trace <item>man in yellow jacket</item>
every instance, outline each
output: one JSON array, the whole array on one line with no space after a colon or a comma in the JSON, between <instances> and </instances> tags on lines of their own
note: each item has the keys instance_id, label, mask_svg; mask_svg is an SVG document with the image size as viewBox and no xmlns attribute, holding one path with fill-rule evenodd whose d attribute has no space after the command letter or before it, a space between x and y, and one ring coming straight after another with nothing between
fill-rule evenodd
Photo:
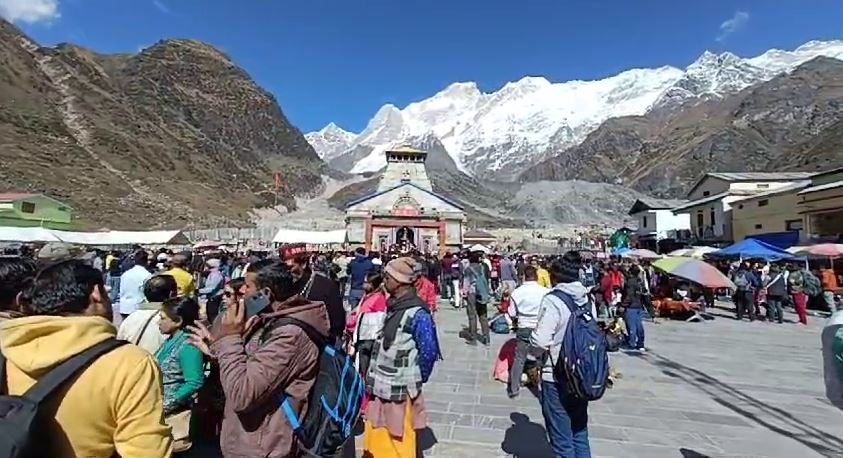
<instances>
[{"instance_id":1,"label":"man in yellow jacket","mask_svg":"<svg viewBox=\"0 0 843 458\"><path fill-rule=\"evenodd\" d=\"M51 448L47 456L59 458L68 457L82 457L107 458L118 455L124 458L148 458L169 457L173 451L171 433L163 418L163 400L161 374L153 356L133 345L123 345L97 359L60 391L53 421L46 420L41 440ZM26 316L0 323L0 347L7 361L6 370L9 395L21 395L58 364L104 341L116 337L116 330L111 322L112 310L100 272L80 261L70 259L48 267L39 273L27 297ZM46 405L52 405L49 397Z\"/></svg>"},{"instance_id":2,"label":"man in yellow jacket","mask_svg":"<svg viewBox=\"0 0 843 458\"><path fill-rule=\"evenodd\" d=\"M537 281L539 285L545 288L551 288L554 286L551 282L550 275L548 271L540 264L538 259L534 257L531 262L531 265L536 268L537 274Z\"/></svg>"}]
</instances>

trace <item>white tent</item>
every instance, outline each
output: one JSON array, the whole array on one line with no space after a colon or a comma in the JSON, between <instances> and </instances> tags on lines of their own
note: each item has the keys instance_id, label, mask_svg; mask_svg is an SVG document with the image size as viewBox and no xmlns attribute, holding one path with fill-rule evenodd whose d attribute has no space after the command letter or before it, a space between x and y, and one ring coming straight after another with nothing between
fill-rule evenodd
<instances>
[{"instance_id":1,"label":"white tent","mask_svg":"<svg viewBox=\"0 0 843 458\"><path fill-rule=\"evenodd\" d=\"M0 241L9 242L21 242L25 243L40 242L60 242L61 240L50 230L38 227L0 227Z\"/></svg>"},{"instance_id":2,"label":"white tent","mask_svg":"<svg viewBox=\"0 0 843 458\"><path fill-rule=\"evenodd\" d=\"M468 248L468 251L473 252L481 252L487 254L491 252L491 250L487 247L483 245L479 244L476 244Z\"/></svg>"},{"instance_id":3,"label":"white tent","mask_svg":"<svg viewBox=\"0 0 843 458\"><path fill-rule=\"evenodd\" d=\"M6 227L0 227L0 241L35 242L63 242L81 245L111 246L116 245L185 245L190 243L186 236L179 230L161 231L120 231L86 232L61 231L35 227L28 228Z\"/></svg>"},{"instance_id":4,"label":"white tent","mask_svg":"<svg viewBox=\"0 0 843 458\"><path fill-rule=\"evenodd\" d=\"M285 244L302 243L315 245L338 244L343 244L346 240L346 230L320 231L306 231L298 230L280 229L276 234L272 241L274 243Z\"/></svg>"}]
</instances>

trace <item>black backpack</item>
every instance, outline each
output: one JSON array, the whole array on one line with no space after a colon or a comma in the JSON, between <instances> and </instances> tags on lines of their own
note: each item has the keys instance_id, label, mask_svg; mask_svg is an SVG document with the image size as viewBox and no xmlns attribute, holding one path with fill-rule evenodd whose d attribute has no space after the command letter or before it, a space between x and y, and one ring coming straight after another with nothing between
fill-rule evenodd
<instances>
[{"instance_id":1,"label":"black backpack","mask_svg":"<svg viewBox=\"0 0 843 458\"><path fill-rule=\"evenodd\" d=\"M291 425L299 442L300 449L313 457L334 456L352 435L360 414L366 384L354 364L353 358L349 357L342 349L335 346L311 326L304 322L290 317L276 319L272 326L291 325L298 326L319 349L320 353L318 364L319 371L310 392L307 412L302 416L300 412L295 412L285 392L280 399L281 408Z\"/></svg>"},{"instance_id":2,"label":"black backpack","mask_svg":"<svg viewBox=\"0 0 843 458\"><path fill-rule=\"evenodd\" d=\"M95 345L63 362L43 376L28 390L21 396L8 395L6 371L6 359L0 352L0 457L9 458L31 458L49 456L48 452L42 448L49 445L49 441L45 441L43 437L44 429L41 423L53 416L45 410L45 401L55 392L80 373L99 357L127 343L112 338Z\"/></svg>"}]
</instances>

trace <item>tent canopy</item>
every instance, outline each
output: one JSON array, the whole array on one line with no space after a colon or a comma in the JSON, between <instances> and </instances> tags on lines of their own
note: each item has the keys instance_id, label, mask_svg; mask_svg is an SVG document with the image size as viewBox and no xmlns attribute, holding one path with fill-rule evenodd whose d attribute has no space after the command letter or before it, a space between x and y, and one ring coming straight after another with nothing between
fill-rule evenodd
<instances>
[{"instance_id":1,"label":"tent canopy","mask_svg":"<svg viewBox=\"0 0 843 458\"><path fill-rule=\"evenodd\" d=\"M81 245L105 246L110 245L185 245L190 243L186 236L179 230L163 231L119 231L85 232L61 231L35 227L24 228L18 227L0 227L0 241L35 242L62 242Z\"/></svg>"},{"instance_id":2,"label":"tent canopy","mask_svg":"<svg viewBox=\"0 0 843 458\"><path fill-rule=\"evenodd\" d=\"M341 244L345 243L346 237L346 230L320 231L306 231L298 230L280 229L276 234L272 241L276 243L284 244L301 243L316 245L333 244Z\"/></svg>"},{"instance_id":3,"label":"tent canopy","mask_svg":"<svg viewBox=\"0 0 843 458\"><path fill-rule=\"evenodd\" d=\"M715 258L730 258L759 259L767 261L792 260L797 258L787 251L759 240L750 238L719 250L709 253L706 255Z\"/></svg>"}]
</instances>

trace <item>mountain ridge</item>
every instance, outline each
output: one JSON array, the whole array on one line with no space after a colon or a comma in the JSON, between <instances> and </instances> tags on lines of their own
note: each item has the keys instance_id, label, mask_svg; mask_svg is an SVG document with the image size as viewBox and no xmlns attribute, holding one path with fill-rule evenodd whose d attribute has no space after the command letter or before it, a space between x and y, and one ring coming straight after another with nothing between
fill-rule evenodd
<instances>
[{"instance_id":1,"label":"mountain ridge","mask_svg":"<svg viewBox=\"0 0 843 458\"><path fill-rule=\"evenodd\" d=\"M668 112L692 101L723 97L772 78L818 56L843 57L843 40L831 41L810 41L792 51L773 49L754 57L742 58L728 52L716 54L707 51L683 70L669 66L647 69L631 69L601 80L552 83L543 77L527 77L505 84L496 91L484 94L474 82L453 83L429 98L408 104L403 110L389 103L381 107L363 131L340 145L333 144L331 165L347 172L358 173L375 171L383 166L382 152L410 139L432 133L438 137L461 171L482 178L514 180L526 169L546 158L551 148L574 147L606 120L622 116L643 115L653 111ZM311 132L308 139L318 143L318 132Z\"/></svg>"},{"instance_id":2,"label":"mountain ridge","mask_svg":"<svg viewBox=\"0 0 843 458\"><path fill-rule=\"evenodd\" d=\"M0 151L0 180L8 190L45 193L72 204L83 227L131 229L170 226L240 225L250 220L250 209L274 204L277 196L272 187L274 170L283 171L284 186L277 194L278 203L294 207L294 196L311 193L322 185L321 175L326 168L302 134L290 124L276 100L224 53L211 46L194 40L163 40L137 54L100 54L72 44L43 48L10 23L0 19L0 92L0 136L5 140Z\"/></svg>"}]
</instances>

